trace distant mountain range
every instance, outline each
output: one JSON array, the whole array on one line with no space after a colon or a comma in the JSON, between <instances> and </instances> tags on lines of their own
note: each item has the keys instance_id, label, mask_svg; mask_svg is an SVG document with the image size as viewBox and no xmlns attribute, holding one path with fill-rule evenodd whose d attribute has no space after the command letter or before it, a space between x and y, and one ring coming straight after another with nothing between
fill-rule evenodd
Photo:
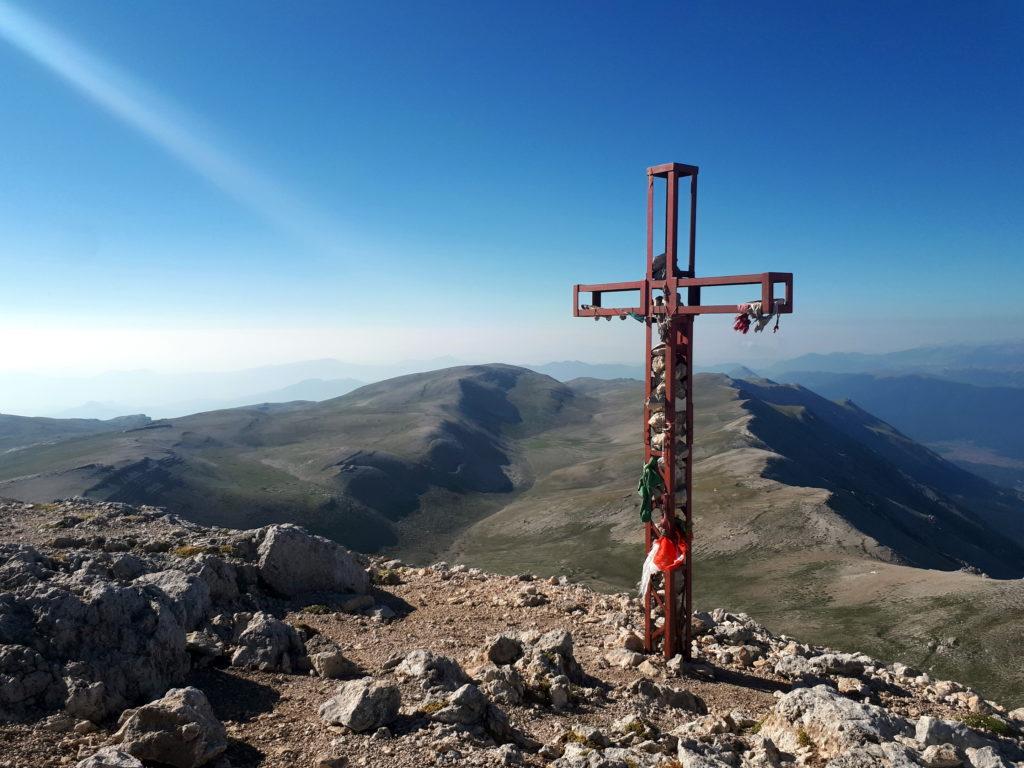
<instances>
[{"instance_id":1,"label":"distant mountain range","mask_svg":"<svg viewBox=\"0 0 1024 768\"><path fill-rule=\"evenodd\" d=\"M142 412L154 418L171 418L209 410L297 399L321 400L340 395L360 384L467 363L451 357L373 365L355 364L331 358L224 372L164 373L149 371L112 371L94 376L63 376L8 372L0 374L0 410L7 413L64 418L105 418ZM791 380L796 373L858 373L896 375L921 374L986 386L1024 386L1024 342L1008 342L1004 344L923 348L879 355L840 353L805 356L758 368L756 373L736 362L697 368L704 372L723 372L740 379L759 375L778 380ZM580 377L607 379L642 378L642 361L631 363L593 363L570 361L527 364L523 366L565 382Z\"/></svg>"},{"instance_id":2,"label":"distant mountain range","mask_svg":"<svg viewBox=\"0 0 1024 768\"><path fill-rule=\"evenodd\" d=\"M5 444L13 448L0 458L0 493L34 501L67 494L170 506L205 522L242 527L295 518L352 546L375 548L402 543L402 520L459 502L466 510L490 508L489 494L514 494L527 485L522 442L555 428L576 427L588 421L596 385L583 378L574 387L521 367L493 365L460 367L396 378L363 387L340 398L212 411L170 420L133 419L95 422L71 421L62 434L59 421L6 417ZM1024 550L1001 540L1006 536L1024 547L1024 507L1019 498L949 464L857 406L837 404L800 387L701 374L699 385L743 399L760 428L758 439L777 455L761 473L786 485L828 489L836 512L900 561L931 568L974 567L996 576L1024 576ZM624 379L603 386L602 392L642 393L640 383ZM458 525L434 519L432 525L457 529ZM29 436L35 428L42 434L34 444Z\"/></svg>"},{"instance_id":3,"label":"distant mountain range","mask_svg":"<svg viewBox=\"0 0 1024 768\"><path fill-rule=\"evenodd\" d=\"M754 370L735 362L697 369L706 372L723 372L735 379L798 382L831 399L850 399L961 466L1009 488L1024 490L1024 410L1021 405L1024 388L1024 341L995 344L935 346L882 354L839 353L806 355ZM61 418L108 419L130 413L144 413L153 418L171 418L234 407L296 401L323 401L346 394L363 384L458 362L447 358L380 365L359 365L328 359L226 372L185 374L161 374L149 371L113 372L90 378L49 378L10 374L0 375L0 402L9 412L38 413ZM564 382L579 378L604 379L641 379L640 364L600 364L577 361L561 361L524 366ZM67 408L41 408L41 402L66 402Z\"/></svg>"},{"instance_id":4,"label":"distant mountain range","mask_svg":"<svg viewBox=\"0 0 1024 768\"><path fill-rule=\"evenodd\" d=\"M270 402L337 396L363 383L389 378L411 372L434 369L453 364L449 358L399 362L392 365L357 365L331 359L316 360L224 372L166 373L145 370L108 372L94 376L58 376L8 372L0 374L0 410L9 413L66 417L108 418L111 414L144 413L154 418L169 418L211 410Z\"/></svg>"},{"instance_id":5,"label":"distant mountain range","mask_svg":"<svg viewBox=\"0 0 1024 768\"><path fill-rule=\"evenodd\" d=\"M631 379L642 380L643 374L643 360L638 360L637 364L597 364L578 361L567 361L553 362L539 365L525 364L526 368L564 382L579 378L612 379Z\"/></svg>"},{"instance_id":6,"label":"distant mountain range","mask_svg":"<svg viewBox=\"0 0 1024 768\"><path fill-rule=\"evenodd\" d=\"M1016 340L982 345L951 345L924 347L882 354L844 353L808 354L763 368L762 374L774 380L800 372L855 374L859 373L896 375L923 374L980 386L1003 386L1024 387L1024 341Z\"/></svg>"}]
</instances>

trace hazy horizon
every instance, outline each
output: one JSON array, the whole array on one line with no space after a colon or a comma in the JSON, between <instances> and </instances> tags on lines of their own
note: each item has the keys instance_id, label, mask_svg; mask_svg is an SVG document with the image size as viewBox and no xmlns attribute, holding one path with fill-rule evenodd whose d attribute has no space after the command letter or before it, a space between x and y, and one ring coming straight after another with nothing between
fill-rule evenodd
<instances>
[{"instance_id":1,"label":"hazy horizon","mask_svg":"<svg viewBox=\"0 0 1024 768\"><path fill-rule=\"evenodd\" d=\"M304 399L325 399L343 394L358 386L402 375L455 366L500 363L524 366L561 378L559 371L579 371L570 375L593 375L599 378L642 375L642 347L635 347L634 359L600 361L567 354L559 358L517 358L503 355L498 349L490 356L394 357L377 361L354 361L330 356L225 369L162 370L143 367L112 368L96 372L0 370L0 414L27 416L106 418L140 412L156 418L175 417L197 412L257 403ZM696 370L727 370L741 365L760 374L804 356L766 356L762 354L702 361L697 359ZM942 344L895 350L874 350L879 354L892 354L965 350L974 351L1024 345L1024 336L986 345ZM866 354L858 350L833 350L825 355ZM998 359L996 367L1004 366L1004 361ZM637 325L629 320L625 328Z\"/></svg>"}]
</instances>

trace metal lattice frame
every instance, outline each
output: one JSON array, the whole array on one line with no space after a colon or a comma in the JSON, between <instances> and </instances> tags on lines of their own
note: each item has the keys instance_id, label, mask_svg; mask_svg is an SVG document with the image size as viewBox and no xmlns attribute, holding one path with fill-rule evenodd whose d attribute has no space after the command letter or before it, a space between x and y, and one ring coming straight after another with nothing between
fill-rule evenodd
<instances>
[{"instance_id":1,"label":"metal lattice frame","mask_svg":"<svg viewBox=\"0 0 1024 768\"><path fill-rule=\"evenodd\" d=\"M646 268L646 279L633 282L574 285L574 316L595 318L634 315L641 316L646 326L646 374L644 420L645 463L656 458L665 489L654 504L663 513L663 530L682 523L689 554L682 569L665 571L661 590L653 583L644 596L645 649L650 654L659 648L667 659L681 652L688 661L691 656L693 517L692 467L694 418L692 391L694 318L700 314L737 314L737 305L701 305L701 287L736 285L761 285L761 306L774 313L791 313L793 308L793 274L776 272L745 275L699 278L695 276L696 215L698 167L690 165L671 163L648 168ZM690 190L687 269L681 269L678 260L679 180L688 178ZM665 179L664 272L656 268L655 237L655 180ZM649 424L661 402L652 368L660 355L664 355L664 429L655 431ZM603 307L603 294L639 290L639 307ZM649 551L658 531L653 522L646 523L645 551ZM774 291L778 283L784 285L784 298L775 298ZM591 293L590 304L580 304L580 294ZM686 366L681 377L676 374L678 365Z\"/></svg>"}]
</instances>

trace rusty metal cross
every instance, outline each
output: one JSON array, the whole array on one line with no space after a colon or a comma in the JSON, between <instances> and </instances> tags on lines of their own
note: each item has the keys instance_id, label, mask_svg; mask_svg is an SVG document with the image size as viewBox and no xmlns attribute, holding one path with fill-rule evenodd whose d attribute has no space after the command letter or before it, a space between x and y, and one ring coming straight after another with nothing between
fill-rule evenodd
<instances>
[{"instance_id":1,"label":"rusty metal cross","mask_svg":"<svg viewBox=\"0 0 1024 768\"><path fill-rule=\"evenodd\" d=\"M574 285L574 317L637 317L646 326L646 376L643 424L646 466L654 460L664 491L654 500L659 517L645 524L645 551L650 551L655 539L661 536L685 537L688 555L682 566L661 572L659 580L652 580L644 596L645 649L650 654L659 647L667 659L681 652L688 661L691 657L693 526L692 464L693 460L693 320L699 314L735 314L740 311L736 304L701 305L701 288L716 286L759 285L761 296L757 311L766 314L785 314L793 311L793 274L780 272L698 278L695 274L695 251L698 166L671 163L648 167L646 261L646 278L631 282ZM688 261L685 269L678 264L679 182L688 177L690 186ZM665 213L664 252L655 255L655 180L665 179ZM604 306L604 295L619 292L639 292L639 304L631 307ZM784 285L784 296L777 298L774 292L777 285ZM580 304L581 293L592 295L589 304Z\"/></svg>"}]
</instances>

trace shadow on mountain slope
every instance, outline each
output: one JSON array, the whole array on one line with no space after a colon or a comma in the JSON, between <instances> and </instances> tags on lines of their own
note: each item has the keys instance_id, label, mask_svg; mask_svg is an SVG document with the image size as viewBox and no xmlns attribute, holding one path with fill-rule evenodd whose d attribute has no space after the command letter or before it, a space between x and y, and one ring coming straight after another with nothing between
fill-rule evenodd
<instances>
[{"instance_id":1,"label":"shadow on mountain slope","mask_svg":"<svg viewBox=\"0 0 1024 768\"><path fill-rule=\"evenodd\" d=\"M856 528L893 552L902 562L919 567L942 569L975 568L998 578L1017 578L1024 575L1024 547L994 529L1003 520L1021 512L1012 495L959 469L854 405L831 402L801 387L761 381L734 381L745 409L753 415L748 429L778 457L768 462L764 475L785 485L822 487L833 493L828 505Z\"/></svg>"}]
</instances>

